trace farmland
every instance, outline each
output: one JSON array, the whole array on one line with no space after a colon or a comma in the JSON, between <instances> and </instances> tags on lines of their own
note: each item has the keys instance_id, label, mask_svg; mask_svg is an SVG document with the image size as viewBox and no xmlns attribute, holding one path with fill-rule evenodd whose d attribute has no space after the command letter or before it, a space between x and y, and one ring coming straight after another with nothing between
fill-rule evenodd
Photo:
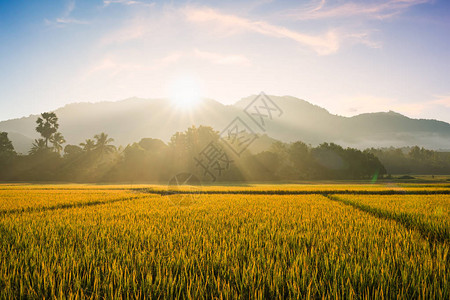
<instances>
[{"instance_id":1,"label":"farmland","mask_svg":"<svg viewBox=\"0 0 450 300\"><path fill-rule=\"evenodd\" d=\"M167 193L167 187L154 185L16 185L0 185L0 298L60 298L119 298L123 297L174 298L366 298L450 298L450 243L449 236L450 204L449 185L361 185L357 184L210 186L193 189L181 187L175 192Z\"/></svg>"}]
</instances>

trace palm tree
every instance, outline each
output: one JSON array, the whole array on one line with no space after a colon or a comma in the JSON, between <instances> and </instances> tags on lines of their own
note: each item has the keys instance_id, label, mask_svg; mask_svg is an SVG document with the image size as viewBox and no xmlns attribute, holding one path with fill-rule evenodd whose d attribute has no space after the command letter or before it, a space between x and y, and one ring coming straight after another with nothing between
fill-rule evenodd
<instances>
[{"instance_id":1,"label":"palm tree","mask_svg":"<svg viewBox=\"0 0 450 300\"><path fill-rule=\"evenodd\" d=\"M44 139L35 139L32 145L32 147L29 152L29 154L33 155L39 153L43 152L47 150L48 150L48 148Z\"/></svg>"},{"instance_id":2,"label":"palm tree","mask_svg":"<svg viewBox=\"0 0 450 300\"><path fill-rule=\"evenodd\" d=\"M38 118L36 122L38 126L36 127L36 131L41 134L45 141L45 144L48 148L48 142L53 134L57 132L59 126L58 122L58 118L54 112L45 112L40 115L42 116Z\"/></svg>"},{"instance_id":3,"label":"palm tree","mask_svg":"<svg viewBox=\"0 0 450 300\"><path fill-rule=\"evenodd\" d=\"M82 146L83 150L87 152L89 152L95 149L95 141L91 139L85 139L87 140L83 143L78 144L81 146Z\"/></svg>"},{"instance_id":4,"label":"palm tree","mask_svg":"<svg viewBox=\"0 0 450 300\"><path fill-rule=\"evenodd\" d=\"M62 143L63 145L66 141L62 135L61 133L57 132L50 137L50 141L52 144L55 151L55 152L59 153L63 150Z\"/></svg>"},{"instance_id":5,"label":"palm tree","mask_svg":"<svg viewBox=\"0 0 450 300\"><path fill-rule=\"evenodd\" d=\"M108 145L114 141L114 139L112 138L108 138L108 135L102 132L102 133L95 135L94 138L96 139L95 150L99 151L102 157L104 154L108 154L114 152L117 148L113 145Z\"/></svg>"}]
</instances>

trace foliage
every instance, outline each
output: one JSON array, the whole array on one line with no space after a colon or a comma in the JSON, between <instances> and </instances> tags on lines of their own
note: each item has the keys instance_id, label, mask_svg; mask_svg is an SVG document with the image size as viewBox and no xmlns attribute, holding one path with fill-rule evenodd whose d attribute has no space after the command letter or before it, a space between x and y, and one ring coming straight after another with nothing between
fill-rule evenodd
<instances>
[{"instance_id":1,"label":"foliage","mask_svg":"<svg viewBox=\"0 0 450 300\"><path fill-rule=\"evenodd\" d=\"M44 139L35 139L29 152L30 155L36 155L43 152L48 151L48 148Z\"/></svg>"},{"instance_id":2,"label":"foliage","mask_svg":"<svg viewBox=\"0 0 450 300\"><path fill-rule=\"evenodd\" d=\"M394 170L398 171L397 164L426 173L431 170L441 174L450 172L450 155L446 156L433 151L415 147L403 151L399 149L370 149L363 151L351 148L345 148L333 143L323 143L315 147L299 141L291 143L275 142L267 150L257 153L252 153L247 149L238 156L232 151L229 142L225 142L213 128L206 126L193 126L182 132L174 133L167 146L162 140L147 138L117 149L113 144L114 139L102 132L78 145L63 145L66 141L58 129L58 117L53 113L43 113L37 122L42 138L35 140L28 156L15 156L8 159L8 169L0 173L0 180L53 180L95 182L114 181L149 181L166 182L176 174L186 172L194 174L204 182L215 180L219 182L257 181L314 180L330 179L335 180L369 180L373 182ZM208 162L211 158L207 157L209 144L221 151L215 155L221 159L222 165L214 164L204 167L204 161ZM53 147L48 147L49 140Z\"/></svg>"},{"instance_id":3,"label":"foliage","mask_svg":"<svg viewBox=\"0 0 450 300\"><path fill-rule=\"evenodd\" d=\"M95 141L91 139L86 139L86 141L79 144L83 149L84 151L89 152L95 149Z\"/></svg>"},{"instance_id":4,"label":"foliage","mask_svg":"<svg viewBox=\"0 0 450 300\"><path fill-rule=\"evenodd\" d=\"M11 141L9 140L7 132L0 132L0 153L8 153L13 154L15 153L13 145Z\"/></svg>"},{"instance_id":5,"label":"foliage","mask_svg":"<svg viewBox=\"0 0 450 300\"><path fill-rule=\"evenodd\" d=\"M54 151L60 154L63 149L62 144L64 144L66 142L64 138L61 133L57 132L50 137L50 142L52 143Z\"/></svg>"},{"instance_id":6,"label":"foliage","mask_svg":"<svg viewBox=\"0 0 450 300\"><path fill-rule=\"evenodd\" d=\"M424 149L417 146L412 147L400 148L388 148L376 149L372 148L367 150L369 152L374 154L383 164L386 168L387 172L391 174L450 174L450 152L442 152Z\"/></svg>"},{"instance_id":7,"label":"foliage","mask_svg":"<svg viewBox=\"0 0 450 300\"><path fill-rule=\"evenodd\" d=\"M36 131L41 134L41 135L45 142L46 147L48 147L48 142L52 136L56 133L59 127L57 115L53 112L45 112L40 115L42 116L38 118L36 122L37 124Z\"/></svg>"},{"instance_id":8,"label":"foliage","mask_svg":"<svg viewBox=\"0 0 450 300\"><path fill-rule=\"evenodd\" d=\"M95 135L94 138L96 141L94 149L99 152L102 157L104 156L102 155L113 153L116 149L117 148L113 145L109 145L115 140L113 138L109 138L108 135L102 132L102 133Z\"/></svg>"}]
</instances>

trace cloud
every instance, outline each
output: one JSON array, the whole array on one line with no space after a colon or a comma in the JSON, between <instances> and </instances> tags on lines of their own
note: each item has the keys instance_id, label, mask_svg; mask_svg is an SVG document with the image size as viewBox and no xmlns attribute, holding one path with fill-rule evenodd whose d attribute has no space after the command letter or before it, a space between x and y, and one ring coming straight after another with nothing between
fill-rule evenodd
<instances>
[{"instance_id":1,"label":"cloud","mask_svg":"<svg viewBox=\"0 0 450 300\"><path fill-rule=\"evenodd\" d=\"M128 0L104 0L103 3L105 7L110 5L111 4L117 4L132 5L142 3L138 1Z\"/></svg>"},{"instance_id":2,"label":"cloud","mask_svg":"<svg viewBox=\"0 0 450 300\"><path fill-rule=\"evenodd\" d=\"M90 66L84 73L83 78L86 79L90 76L96 73L102 73L102 74L110 77L114 77L120 74L133 74L136 72L142 72L153 71L164 68L179 61L184 55L182 52L173 52L163 57L144 62L129 57L111 53L105 55Z\"/></svg>"},{"instance_id":3,"label":"cloud","mask_svg":"<svg viewBox=\"0 0 450 300\"><path fill-rule=\"evenodd\" d=\"M90 67L86 73L86 77L98 72L102 72L103 74L107 74L108 76L113 77L125 71L134 72L143 68L143 66L139 64L128 63L122 61L118 58L112 55L106 55L102 60Z\"/></svg>"},{"instance_id":4,"label":"cloud","mask_svg":"<svg viewBox=\"0 0 450 300\"><path fill-rule=\"evenodd\" d=\"M435 95L434 97L435 99L429 102L432 104L442 106L446 108L450 108L450 94L448 95Z\"/></svg>"},{"instance_id":5,"label":"cloud","mask_svg":"<svg viewBox=\"0 0 450 300\"><path fill-rule=\"evenodd\" d=\"M353 44L360 43L372 48L381 48L380 44L371 40L369 33L371 31L361 32L353 32L340 28L332 28L321 34L310 34L290 29L286 27L274 25L265 21L257 21L231 14L225 14L211 8L205 7L200 8L196 7L188 6L180 8L169 7L163 7L163 13L156 17L137 17L131 20L124 26L116 30L109 33L100 40L100 44L104 46L112 44L121 44L129 41L146 39L152 34L159 35L155 28L165 28L169 31L173 31L173 28L177 28L176 31L184 30L182 31L195 30L197 36L201 30L208 31L214 30L227 36L247 32L259 34L270 37L291 40L303 47L308 48L320 55L327 55L335 53L341 48L344 43ZM202 54L204 55L198 55L220 64L237 63L245 64L243 57L214 58L210 55ZM194 29L185 24L186 21L192 24L200 25L203 27Z\"/></svg>"},{"instance_id":6,"label":"cloud","mask_svg":"<svg viewBox=\"0 0 450 300\"><path fill-rule=\"evenodd\" d=\"M329 6L328 4L330 1L321 0L320 2L315 1L307 6L299 9L294 9L287 12L286 15L299 19L306 20L332 18L361 17L367 18L384 19L397 15L403 12L411 6L433 2L433 0L384 0L353 2L348 2L341 4L333 5L333 1Z\"/></svg>"},{"instance_id":7,"label":"cloud","mask_svg":"<svg viewBox=\"0 0 450 300\"><path fill-rule=\"evenodd\" d=\"M62 16L55 19L55 21L51 21L47 19L44 19L46 25L50 26L63 27L66 25L71 24L89 24L89 22L88 21L80 20L70 17L71 14L74 10L76 6L75 0L69 0L67 4L65 10L62 15Z\"/></svg>"},{"instance_id":8,"label":"cloud","mask_svg":"<svg viewBox=\"0 0 450 300\"><path fill-rule=\"evenodd\" d=\"M292 30L285 27L273 25L263 21L255 21L233 15L220 13L213 9L209 8L195 8L189 7L185 9L185 15L188 21L198 23L214 23L226 30L231 34L246 31L253 32L269 36L280 38L286 38L313 49L317 54L324 55L334 53L339 49L340 45L339 37L336 31L331 30L324 34L320 35L311 35Z\"/></svg>"},{"instance_id":9,"label":"cloud","mask_svg":"<svg viewBox=\"0 0 450 300\"><path fill-rule=\"evenodd\" d=\"M100 43L102 46L113 44L120 44L129 41L139 39L144 37L148 30L147 23L140 19L135 19L128 25L121 28L117 30L113 31L101 38Z\"/></svg>"},{"instance_id":10,"label":"cloud","mask_svg":"<svg viewBox=\"0 0 450 300\"><path fill-rule=\"evenodd\" d=\"M214 64L225 65L237 65L246 66L250 65L250 63L249 59L242 55L224 55L217 53L202 51L195 49L194 52L195 56L206 60Z\"/></svg>"},{"instance_id":11,"label":"cloud","mask_svg":"<svg viewBox=\"0 0 450 300\"><path fill-rule=\"evenodd\" d=\"M105 0L103 1L104 7L106 7L112 4L120 4L129 6L132 5L141 5L148 6L150 7L155 5L155 3L154 2L150 3L142 2L143 1L125 0Z\"/></svg>"},{"instance_id":12,"label":"cloud","mask_svg":"<svg viewBox=\"0 0 450 300\"><path fill-rule=\"evenodd\" d=\"M75 0L71 0L68 2L68 6L67 4L66 9L63 15L64 17L68 17L72 12L75 8Z\"/></svg>"},{"instance_id":13,"label":"cloud","mask_svg":"<svg viewBox=\"0 0 450 300\"><path fill-rule=\"evenodd\" d=\"M63 24L90 24L88 23L90 22L81 20L70 18L57 18L56 21L56 23Z\"/></svg>"},{"instance_id":14,"label":"cloud","mask_svg":"<svg viewBox=\"0 0 450 300\"><path fill-rule=\"evenodd\" d=\"M226 55L196 49L192 51L178 51L170 53L165 56L147 61L146 62L133 60L132 58L112 53L107 54L90 66L85 73L85 78L95 73L101 72L106 75L112 77L116 76L125 72L150 71L160 70L177 63L181 60L195 58L208 61L213 64L226 65L236 65L245 66L250 65L250 61L245 56L239 55Z\"/></svg>"}]
</instances>

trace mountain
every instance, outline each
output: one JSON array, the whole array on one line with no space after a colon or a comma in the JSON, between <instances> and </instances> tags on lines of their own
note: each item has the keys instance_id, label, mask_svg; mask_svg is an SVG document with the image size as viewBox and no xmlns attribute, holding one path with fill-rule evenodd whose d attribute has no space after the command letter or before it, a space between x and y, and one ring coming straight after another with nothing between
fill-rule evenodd
<instances>
[{"instance_id":1,"label":"mountain","mask_svg":"<svg viewBox=\"0 0 450 300\"><path fill-rule=\"evenodd\" d=\"M177 109L167 99L148 99L132 98L116 102L84 103L72 103L54 111L60 119L60 130L69 144L77 144L101 132L105 132L115 139L116 145L125 145L137 141L145 137L157 138L167 142L175 132L185 130L190 126L208 125L221 132L237 117L256 134L264 137L266 141L261 140L259 146L255 147L260 150L274 139L290 142L299 140L314 145L324 142L333 142L343 145L357 148L394 146L400 147L417 145L432 149L450 149L450 124L434 120L412 119L392 111L363 114L352 117L345 117L331 114L325 109L303 100L288 96L270 96L269 105L279 110L270 111L273 115L272 121L264 117L264 127L257 126L261 119L255 112L255 103L261 114L270 113L258 102L252 103L256 95L242 99L233 105L225 105L207 98L190 110ZM7 131L17 151L24 153L28 150L32 140L39 137L35 131L37 115L0 122L0 131ZM247 106L249 114L243 112Z\"/></svg>"}]
</instances>

